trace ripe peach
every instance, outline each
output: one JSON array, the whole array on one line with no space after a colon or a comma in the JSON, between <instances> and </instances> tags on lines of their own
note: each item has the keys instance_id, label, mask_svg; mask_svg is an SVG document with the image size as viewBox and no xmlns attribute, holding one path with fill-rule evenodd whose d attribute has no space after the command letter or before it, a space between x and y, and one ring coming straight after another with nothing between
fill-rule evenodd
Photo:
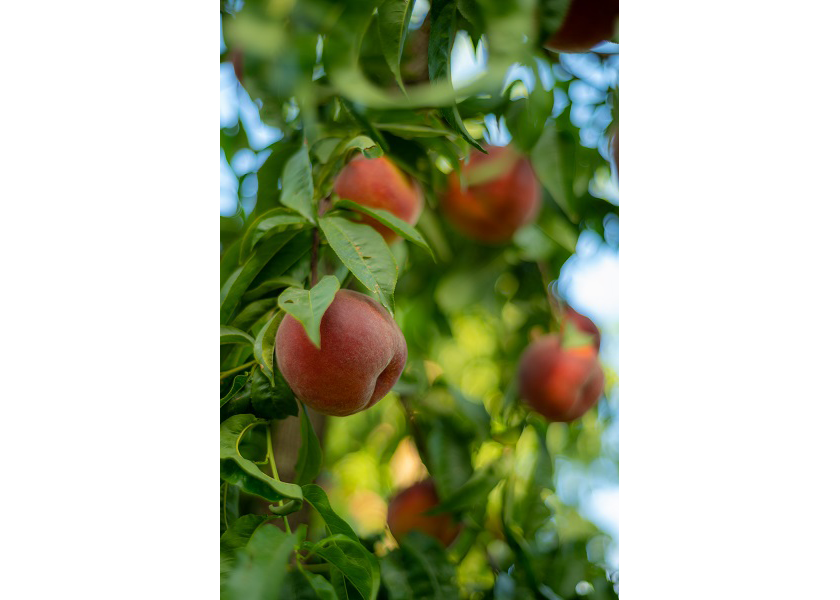
<instances>
[{"instance_id":1,"label":"ripe peach","mask_svg":"<svg viewBox=\"0 0 840 600\"><path fill-rule=\"evenodd\" d=\"M595 347L589 345L564 349L559 335L546 335L533 342L522 355L519 367L519 384L521 397L531 408L551 421L570 422L580 417L598 401L604 390L604 373L599 363Z\"/></svg>"},{"instance_id":2,"label":"ripe peach","mask_svg":"<svg viewBox=\"0 0 840 600\"><path fill-rule=\"evenodd\" d=\"M598 328L591 319L579 313L569 305L567 303L564 308L565 318L569 320L580 331L593 336L593 344L596 350L600 350L600 332Z\"/></svg>"},{"instance_id":3,"label":"ripe peach","mask_svg":"<svg viewBox=\"0 0 840 600\"><path fill-rule=\"evenodd\" d=\"M430 516L422 514L438 506L439 500L433 482L429 479L408 487L393 498L388 506L387 522L392 534L398 543L410 531L415 530L436 538L445 546L451 544L457 536L461 528L448 514Z\"/></svg>"},{"instance_id":4,"label":"ripe peach","mask_svg":"<svg viewBox=\"0 0 840 600\"><path fill-rule=\"evenodd\" d=\"M346 416L371 407L389 391L400 377L406 362L407 350L405 338L392 317L378 302L358 292L343 289L338 291L332 303L324 314L320 325L321 349L317 349L308 337L302 325L288 313L282 320L276 335L276 354L278 368L299 400L316 411L327 415Z\"/></svg>"},{"instance_id":5,"label":"ripe peach","mask_svg":"<svg viewBox=\"0 0 840 600\"><path fill-rule=\"evenodd\" d=\"M389 160L383 156L378 158L368 159L360 154L353 158L341 171L335 180L334 189L336 196L347 199L372 208L385 210L412 225L416 224L422 211L424 203L422 190L417 182L410 178L401 171ZM363 222L375 228L389 244L400 237L392 230L367 215L363 215Z\"/></svg>"},{"instance_id":6,"label":"ripe peach","mask_svg":"<svg viewBox=\"0 0 840 600\"><path fill-rule=\"evenodd\" d=\"M571 0L570 4L560 28L551 36L545 44L546 48L560 52L586 52L600 42L611 39L614 34L615 23L619 13L619 0Z\"/></svg>"},{"instance_id":7,"label":"ripe peach","mask_svg":"<svg viewBox=\"0 0 840 600\"><path fill-rule=\"evenodd\" d=\"M457 173L450 174L448 189L442 200L442 210L454 226L467 236L482 242L493 244L507 242L520 227L534 220L539 212L541 201L541 187L529 162L511 146L499 147L487 147L488 154L473 152L469 162L461 168L467 187L463 190Z\"/></svg>"}]
</instances>

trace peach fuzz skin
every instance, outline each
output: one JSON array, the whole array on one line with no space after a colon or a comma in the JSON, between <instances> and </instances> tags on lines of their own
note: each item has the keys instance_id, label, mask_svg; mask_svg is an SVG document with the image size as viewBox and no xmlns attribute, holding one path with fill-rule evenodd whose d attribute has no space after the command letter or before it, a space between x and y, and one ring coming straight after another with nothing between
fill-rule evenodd
<instances>
[{"instance_id":1,"label":"peach fuzz skin","mask_svg":"<svg viewBox=\"0 0 840 600\"><path fill-rule=\"evenodd\" d=\"M302 325L288 314L282 320L276 335L276 354L278 368L299 400L314 410L327 415L346 416L371 407L389 391L400 377L405 365L407 354L405 338L392 317L379 303L361 293L343 289L338 291L332 303L323 316L320 328L322 349L318 350L308 337Z\"/></svg>"},{"instance_id":2,"label":"peach fuzz skin","mask_svg":"<svg viewBox=\"0 0 840 600\"><path fill-rule=\"evenodd\" d=\"M409 178L385 157L370 159L357 155L344 167L335 180L334 191L339 198L347 199L371 208L385 210L412 225L416 224L422 211L424 203L422 190L417 182ZM389 244L400 237L393 231L367 215L363 215L362 222L370 225L376 229Z\"/></svg>"},{"instance_id":3,"label":"peach fuzz skin","mask_svg":"<svg viewBox=\"0 0 840 600\"><path fill-rule=\"evenodd\" d=\"M562 348L560 336L546 335L533 342L525 351L520 359L519 374L520 395L527 405L550 421L569 422L576 420L596 404L604 389L604 375L594 346L583 346L572 348Z\"/></svg>"},{"instance_id":4,"label":"peach fuzz skin","mask_svg":"<svg viewBox=\"0 0 840 600\"><path fill-rule=\"evenodd\" d=\"M414 529L437 539L445 546L451 544L457 536L461 528L448 514L430 516L422 514L438 506L439 500L432 480L427 480L413 485L396 495L391 501L388 508L387 522L390 530L398 544L404 536Z\"/></svg>"},{"instance_id":5,"label":"peach fuzz skin","mask_svg":"<svg viewBox=\"0 0 840 600\"><path fill-rule=\"evenodd\" d=\"M513 148L489 146L487 156L474 150L468 163L461 167L465 180L478 170L487 171L497 164L500 170L496 176L489 180L476 183L463 188L458 173L450 173L448 189L442 200L443 212L454 227L470 238L488 244L498 244L508 242L518 229L536 219L541 203L541 188L530 163Z\"/></svg>"},{"instance_id":6,"label":"peach fuzz skin","mask_svg":"<svg viewBox=\"0 0 840 600\"><path fill-rule=\"evenodd\" d=\"M549 39L545 44L546 48L559 52L586 52L599 43L613 38L615 23L619 13L619 0L571 0L562 24L558 30Z\"/></svg>"}]
</instances>

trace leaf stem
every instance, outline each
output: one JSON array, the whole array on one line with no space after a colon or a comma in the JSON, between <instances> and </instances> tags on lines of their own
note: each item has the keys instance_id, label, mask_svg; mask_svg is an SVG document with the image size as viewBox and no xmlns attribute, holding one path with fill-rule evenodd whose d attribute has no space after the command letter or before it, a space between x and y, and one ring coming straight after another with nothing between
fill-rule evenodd
<instances>
[{"instance_id":1,"label":"leaf stem","mask_svg":"<svg viewBox=\"0 0 840 600\"><path fill-rule=\"evenodd\" d=\"M255 359L244 364L232 369L220 373L220 380L224 379L229 376L238 372L245 370L258 362Z\"/></svg>"},{"instance_id":2,"label":"leaf stem","mask_svg":"<svg viewBox=\"0 0 840 600\"><path fill-rule=\"evenodd\" d=\"M276 480L280 480L274 457L274 453L272 439L271 435L270 426L266 428L266 434L267 452L273 476Z\"/></svg>"},{"instance_id":3,"label":"leaf stem","mask_svg":"<svg viewBox=\"0 0 840 600\"><path fill-rule=\"evenodd\" d=\"M310 284L310 289L316 285L318 280L317 268L318 264L318 252L320 240L318 228L317 227L313 229L313 243L312 247L310 269L311 267Z\"/></svg>"},{"instance_id":4,"label":"leaf stem","mask_svg":"<svg viewBox=\"0 0 840 600\"><path fill-rule=\"evenodd\" d=\"M564 320L562 310L558 299L552 290L552 282L554 281L549 274L549 268L545 261L540 260L536 263L541 275L551 313L559 325L561 335L563 332Z\"/></svg>"}]
</instances>

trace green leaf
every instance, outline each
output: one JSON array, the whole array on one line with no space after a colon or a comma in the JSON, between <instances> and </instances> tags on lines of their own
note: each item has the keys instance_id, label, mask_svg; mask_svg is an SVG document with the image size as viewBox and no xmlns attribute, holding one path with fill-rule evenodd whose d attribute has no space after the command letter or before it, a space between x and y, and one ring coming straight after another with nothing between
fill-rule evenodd
<instances>
[{"instance_id":1,"label":"green leaf","mask_svg":"<svg viewBox=\"0 0 840 600\"><path fill-rule=\"evenodd\" d=\"M371 576L371 599L376 597L380 582L379 562L375 556L363 547L355 533L349 525L334 512L323 489L313 483L301 487L304 500L316 510L324 521L328 531L332 535L343 535L357 543L369 565Z\"/></svg>"},{"instance_id":2,"label":"green leaf","mask_svg":"<svg viewBox=\"0 0 840 600\"><path fill-rule=\"evenodd\" d=\"M395 551L387 554L381 561L381 570L382 582L388 593L389 600L413 600L415 597L404 565L402 564L400 551Z\"/></svg>"},{"instance_id":3,"label":"green leaf","mask_svg":"<svg viewBox=\"0 0 840 600\"><path fill-rule=\"evenodd\" d=\"M321 229L327 241L338 257L361 283L374 294L377 299L393 315L393 301L397 277L397 267L396 262L387 244L379 233L370 226L351 222L344 218L336 216L325 216L320 221Z\"/></svg>"},{"instance_id":4,"label":"green leaf","mask_svg":"<svg viewBox=\"0 0 840 600\"><path fill-rule=\"evenodd\" d=\"M286 208L279 207L266 212L253 222L243 236L240 247L240 264L244 262L248 255L261 239L270 237L271 235L292 229L299 229L310 221L304 217Z\"/></svg>"},{"instance_id":5,"label":"green leaf","mask_svg":"<svg viewBox=\"0 0 840 600\"><path fill-rule=\"evenodd\" d=\"M251 375L249 374L241 374L234 377L231 387L227 394L221 399L220 406L223 407L231 401L240 391L245 385Z\"/></svg>"},{"instance_id":6,"label":"green leaf","mask_svg":"<svg viewBox=\"0 0 840 600\"><path fill-rule=\"evenodd\" d=\"M273 385L274 381L274 369L273 371L275 338L277 330L284 315L281 310L264 325L255 338L254 347L254 355L263 373Z\"/></svg>"},{"instance_id":7,"label":"green leaf","mask_svg":"<svg viewBox=\"0 0 840 600\"><path fill-rule=\"evenodd\" d=\"M413 226L385 210L368 207L346 199L341 199L333 205L337 208L344 208L366 214L375 219L408 240L426 250L434 258L434 254L425 239Z\"/></svg>"},{"instance_id":8,"label":"green leaf","mask_svg":"<svg viewBox=\"0 0 840 600\"><path fill-rule=\"evenodd\" d=\"M312 236L308 233L312 226L308 225L305 232L301 232L285 245L265 266L253 280L248 289L248 293L243 296L243 301L254 298L252 292L267 289L274 285L276 280L281 277L291 277L299 281L301 277L300 266L302 262L307 262L306 274L308 275L308 255L311 251L312 245Z\"/></svg>"},{"instance_id":9,"label":"green leaf","mask_svg":"<svg viewBox=\"0 0 840 600\"><path fill-rule=\"evenodd\" d=\"M290 143L289 139L283 139L268 148L271 152L257 172L257 179L258 183L256 205L248 220L252 221L257 219L267 211L278 206L280 193L278 184L282 170L288 159L295 151L297 144Z\"/></svg>"},{"instance_id":10,"label":"green leaf","mask_svg":"<svg viewBox=\"0 0 840 600\"><path fill-rule=\"evenodd\" d=\"M231 528L239 516L239 488L223 481L220 487L220 531L222 535Z\"/></svg>"},{"instance_id":11,"label":"green leaf","mask_svg":"<svg viewBox=\"0 0 840 600\"><path fill-rule=\"evenodd\" d=\"M296 535L284 532L275 526L260 526L250 538L244 552L239 553L237 566L230 572L226 583L222 588L221 600L277 600L278 594L288 573L287 564L298 540Z\"/></svg>"},{"instance_id":12,"label":"green leaf","mask_svg":"<svg viewBox=\"0 0 840 600\"><path fill-rule=\"evenodd\" d=\"M258 425L269 426L269 421L260 419L250 414L242 414L231 417L221 424L220 431L220 466L221 478L229 483L240 486L243 491L266 499L273 502L279 502L287 499L300 500L304 497L300 486L276 480L262 472L255 463L246 459L239 453L238 443L246 430Z\"/></svg>"},{"instance_id":13,"label":"green leaf","mask_svg":"<svg viewBox=\"0 0 840 600\"><path fill-rule=\"evenodd\" d=\"M220 537L220 545L221 563L220 567L222 578L225 579L227 574L233 569L236 563L236 557L237 551L244 548L257 528L269 519L274 518L274 515L265 516L261 515L250 514L237 518ZM223 487L230 485L224 482Z\"/></svg>"},{"instance_id":14,"label":"green leaf","mask_svg":"<svg viewBox=\"0 0 840 600\"><path fill-rule=\"evenodd\" d=\"M304 569L299 570L304 576L314 591L319 600L339 600L335 590L330 583L321 575L311 573Z\"/></svg>"},{"instance_id":15,"label":"green leaf","mask_svg":"<svg viewBox=\"0 0 840 600\"><path fill-rule=\"evenodd\" d=\"M403 581L393 577L393 571L400 569L405 573L412 595L408 598L446 600L459 597L458 590L455 584L455 566L447 560L445 551L438 540L412 530L400 541L400 549L388 556L393 556L389 577L392 584L396 583L394 590L398 591ZM406 597L398 594L397 598Z\"/></svg>"},{"instance_id":16,"label":"green leaf","mask_svg":"<svg viewBox=\"0 0 840 600\"><path fill-rule=\"evenodd\" d=\"M277 253L296 236L298 232L283 232L263 241L263 243L256 247L244 264L235 270L225 283L221 291L220 324L228 324L242 296L254 279Z\"/></svg>"},{"instance_id":17,"label":"green leaf","mask_svg":"<svg viewBox=\"0 0 840 600\"><path fill-rule=\"evenodd\" d=\"M378 28L383 55L400 88L405 91L401 75L400 64L409 24L415 0L385 0L378 8Z\"/></svg>"},{"instance_id":18,"label":"green leaf","mask_svg":"<svg viewBox=\"0 0 840 600\"><path fill-rule=\"evenodd\" d=\"M461 511L479 506L486 502L490 491L500 482L500 477L490 467L475 472L467 482L450 495L442 499L438 506L428 512L429 515L434 515Z\"/></svg>"},{"instance_id":19,"label":"green leaf","mask_svg":"<svg viewBox=\"0 0 840 600\"><path fill-rule=\"evenodd\" d=\"M303 498L308 503L318 512L324 521L328 531L332 534L343 534L357 541L359 541L357 536L350 526L333 511L325 491L317 485L313 484L309 484L301 486Z\"/></svg>"},{"instance_id":20,"label":"green leaf","mask_svg":"<svg viewBox=\"0 0 840 600\"><path fill-rule=\"evenodd\" d=\"M231 326L235 327L244 331L247 331L269 312L276 308L276 299L271 298L252 301L246 305L236 316L231 322Z\"/></svg>"},{"instance_id":21,"label":"green leaf","mask_svg":"<svg viewBox=\"0 0 840 600\"><path fill-rule=\"evenodd\" d=\"M319 440L312 425L305 406L301 405L300 423L301 429L301 444L295 466L295 483L302 485L310 484L315 478L320 471L322 460L322 453Z\"/></svg>"},{"instance_id":22,"label":"green leaf","mask_svg":"<svg viewBox=\"0 0 840 600\"><path fill-rule=\"evenodd\" d=\"M530 156L532 165L538 178L554 200L572 222L577 222L578 218L573 205L574 201L573 182L574 174L568 172L574 165L573 154L571 164L564 153L573 153L575 148L569 148L568 144L561 141L558 131L553 127L546 127L533 149Z\"/></svg>"},{"instance_id":23,"label":"green leaf","mask_svg":"<svg viewBox=\"0 0 840 600\"><path fill-rule=\"evenodd\" d=\"M429 463L427 465L442 498L447 498L468 481L472 474L472 465L469 446L446 422L438 421L433 421L426 441Z\"/></svg>"},{"instance_id":24,"label":"green leaf","mask_svg":"<svg viewBox=\"0 0 840 600\"><path fill-rule=\"evenodd\" d=\"M220 335L220 344L242 344L253 345L255 340L250 335L245 332L230 326L226 326L222 325Z\"/></svg>"},{"instance_id":25,"label":"green leaf","mask_svg":"<svg viewBox=\"0 0 840 600\"><path fill-rule=\"evenodd\" d=\"M345 153L355 150L360 150L365 157L370 159L380 157L383 153L382 149L374 140L367 136L363 135L359 135L349 140L343 147Z\"/></svg>"},{"instance_id":26,"label":"green leaf","mask_svg":"<svg viewBox=\"0 0 840 600\"><path fill-rule=\"evenodd\" d=\"M315 223L314 198L314 186L312 176L312 169L306 144L305 144L289 158L285 165L281 179L283 186L281 192L280 203L296 211L307 219L310 223Z\"/></svg>"},{"instance_id":27,"label":"green leaf","mask_svg":"<svg viewBox=\"0 0 840 600\"><path fill-rule=\"evenodd\" d=\"M509 107L506 114L508 127L515 145L524 152L528 152L532 149L546 129L546 122L553 109L554 97L553 91L544 89L535 67L532 72L535 79L535 83L527 99L520 99L513 102Z\"/></svg>"},{"instance_id":28,"label":"green leaf","mask_svg":"<svg viewBox=\"0 0 840 600\"><path fill-rule=\"evenodd\" d=\"M273 385L261 369L255 369L252 377L251 390L251 403L253 407L254 414L260 418L281 420L289 416L296 416L298 412L297 403L294 394L280 372L275 365L274 370Z\"/></svg>"},{"instance_id":29,"label":"green leaf","mask_svg":"<svg viewBox=\"0 0 840 600\"><path fill-rule=\"evenodd\" d=\"M338 279L332 275L327 275L322 279L310 290L288 288L278 297L278 305L285 311L301 323L310 339L316 347L320 349L320 326L323 315L329 307L340 287Z\"/></svg>"},{"instance_id":30,"label":"green leaf","mask_svg":"<svg viewBox=\"0 0 840 600\"><path fill-rule=\"evenodd\" d=\"M281 288L294 287L298 288L303 287L303 283L293 277L283 276L267 279L251 289L243 295L243 301L251 301L261 297L267 293ZM274 298L271 298L272 306L274 306Z\"/></svg>"},{"instance_id":31,"label":"green leaf","mask_svg":"<svg viewBox=\"0 0 840 600\"><path fill-rule=\"evenodd\" d=\"M431 26L428 53L428 63L430 82L442 81L451 87L451 52L457 31L457 8L454 0L436 0L431 5L430 14ZM446 121L471 145L480 151L486 153L482 147L469 133L464 125L456 104L440 109Z\"/></svg>"},{"instance_id":32,"label":"green leaf","mask_svg":"<svg viewBox=\"0 0 840 600\"><path fill-rule=\"evenodd\" d=\"M342 534L333 534L314 544L305 543L303 548L311 554L317 555L338 569L342 574L359 592L363 598L372 600L377 597L374 589L374 577L371 564L368 559L369 552L356 540Z\"/></svg>"}]
</instances>

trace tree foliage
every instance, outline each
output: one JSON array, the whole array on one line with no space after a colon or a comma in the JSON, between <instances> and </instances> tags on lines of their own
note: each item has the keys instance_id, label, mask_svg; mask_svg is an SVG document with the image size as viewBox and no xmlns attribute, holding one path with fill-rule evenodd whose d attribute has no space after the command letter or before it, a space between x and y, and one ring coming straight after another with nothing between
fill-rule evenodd
<instances>
[{"instance_id":1,"label":"tree foliage","mask_svg":"<svg viewBox=\"0 0 840 600\"><path fill-rule=\"evenodd\" d=\"M230 599L271 598L617 598L617 573L609 572L603 555L608 537L558 496L558 476L564 465L607 462L617 469L617 457L602 451L599 437L614 415L605 401L573 423L550 423L522 405L515 382L519 357L535 335L566 328L552 285L584 230L604 236L605 226L619 214L608 147L617 119L617 82L588 82L576 63L541 46L560 21L568 3L560 0L433 0L430 4L417 0L249 0L222 2L223 69L232 69L247 96L257 102L261 123L274 129L276 141L263 148L243 120L220 130L224 161L250 156L250 164L239 171L236 207L221 218L220 385L222 595ZM301 322L313 344L320 345L320 321L341 287L367 293L394 315L408 345L408 362L396 387L376 406L349 417L331 417L320 433L275 364L274 337L285 313ZM501 142L507 133L516 151L528 157L543 191L540 214L507 243L489 246L465 238L443 217L440 199L470 153ZM359 154L369 158L385 156L421 185L426 205L417 224L333 194L333 182L343 166ZM437 511L452 513L464 527L451 547L415 531L397 547L384 525L384 504L397 490L429 473L442 499ZM279 480L271 422L300 418L300 442L293 458L295 480ZM471 52L486 53L486 68L470 82L452 81L452 52L465 39ZM616 58L606 52L577 55L598 70ZM401 239L390 246L362 215L397 233ZM245 497L259 497L269 505L269 514L249 514ZM588 93L588 118L576 116L574 98ZM288 516L299 513L305 522L288 523Z\"/></svg>"}]
</instances>

